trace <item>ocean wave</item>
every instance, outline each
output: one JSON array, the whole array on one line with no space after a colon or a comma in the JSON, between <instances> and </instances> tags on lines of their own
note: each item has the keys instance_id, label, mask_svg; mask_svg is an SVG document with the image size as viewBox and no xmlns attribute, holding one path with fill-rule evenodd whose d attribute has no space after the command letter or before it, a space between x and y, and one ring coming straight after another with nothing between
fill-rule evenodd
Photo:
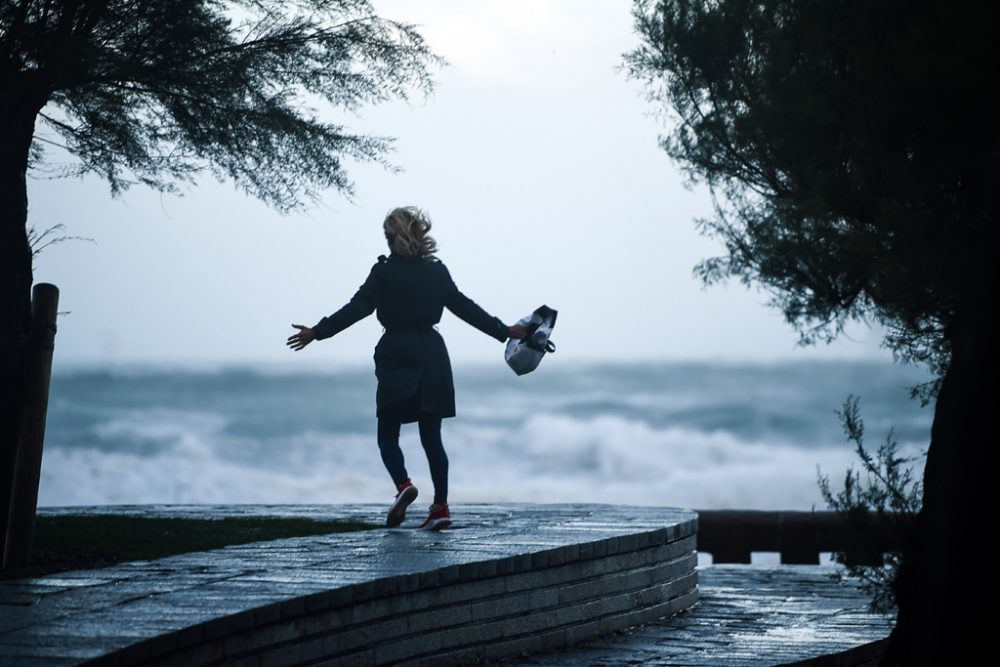
<instances>
[{"instance_id":1,"label":"ocean wave","mask_svg":"<svg viewBox=\"0 0 1000 667\"><path fill-rule=\"evenodd\" d=\"M698 508L795 509L824 508L817 484L817 465L836 482L857 459L849 444L808 448L786 443L745 439L725 430L707 431L682 427L657 428L643 420L605 414L584 418L551 412L529 415L512 424L483 423L468 419L446 420L443 435L451 463L451 502L590 502L680 506ZM95 430L106 438L160 443L156 448L59 447L46 449L38 502L48 506L123 503L287 503L376 502L391 499L393 490L372 435L308 429L281 437L256 438L228 433L225 418L210 413L149 412L114 417ZM407 426L401 438L410 474L429 500L431 493L428 471L414 426ZM920 447L913 442L903 444L903 454L915 455Z\"/></svg>"}]
</instances>

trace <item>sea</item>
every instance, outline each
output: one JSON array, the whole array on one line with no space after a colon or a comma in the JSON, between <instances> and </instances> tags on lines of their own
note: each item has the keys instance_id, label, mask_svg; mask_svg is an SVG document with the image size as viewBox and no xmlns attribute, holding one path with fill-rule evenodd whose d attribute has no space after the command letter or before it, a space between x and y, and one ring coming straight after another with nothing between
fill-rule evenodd
<instances>
[{"instance_id":1,"label":"sea","mask_svg":"<svg viewBox=\"0 0 1000 667\"><path fill-rule=\"evenodd\" d=\"M817 482L825 474L838 489L848 468L859 464L854 445L846 439L836 413L849 395L858 396L866 430L865 445L873 451L891 433L920 476L934 410L908 398L908 388L929 378L920 369L883 362L787 362L760 364L677 362L575 364L554 359L521 378L502 365L455 367L457 417L443 421L443 438L450 461L450 502L609 503L715 509L827 509ZM296 370L273 367L160 367L136 366L56 368L52 377L39 496L39 506L166 503L321 503L390 502L396 492L381 462L375 440L375 378L371 368ZM428 502L433 494L415 423L404 426L401 441L410 475Z\"/></svg>"}]
</instances>

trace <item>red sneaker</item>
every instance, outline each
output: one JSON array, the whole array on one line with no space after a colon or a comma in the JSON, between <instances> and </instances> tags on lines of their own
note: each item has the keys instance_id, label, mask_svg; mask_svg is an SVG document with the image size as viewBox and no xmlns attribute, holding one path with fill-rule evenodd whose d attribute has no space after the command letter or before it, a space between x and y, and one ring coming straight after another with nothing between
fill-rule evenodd
<instances>
[{"instance_id":1,"label":"red sneaker","mask_svg":"<svg viewBox=\"0 0 1000 667\"><path fill-rule=\"evenodd\" d=\"M447 527L451 525L451 517L449 508L447 504L434 504L430 506L430 511L427 519L417 528L423 530L439 530Z\"/></svg>"},{"instance_id":2,"label":"red sneaker","mask_svg":"<svg viewBox=\"0 0 1000 667\"><path fill-rule=\"evenodd\" d=\"M389 510L386 521L386 527L395 527L399 525L404 521L406 509L418 496L418 489L408 480L399 487L395 500Z\"/></svg>"}]
</instances>

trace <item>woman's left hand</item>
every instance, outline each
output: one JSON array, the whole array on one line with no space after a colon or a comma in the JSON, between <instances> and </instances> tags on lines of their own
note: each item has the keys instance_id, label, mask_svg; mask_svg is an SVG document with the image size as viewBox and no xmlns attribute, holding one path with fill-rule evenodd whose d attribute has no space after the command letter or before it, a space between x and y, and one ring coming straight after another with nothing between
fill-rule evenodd
<instances>
[{"instance_id":1,"label":"woman's left hand","mask_svg":"<svg viewBox=\"0 0 1000 667\"><path fill-rule=\"evenodd\" d=\"M315 333L312 328L296 324L292 324L293 327L299 329L299 332L288 337L286 344L296 352L304 348L315 339Z\"/></svg>"},{"instance_id":2,"label":"woman's left hand","mask_svg":"<svg viewBox=\"0 0 1000 667\"><path fill-rule=\"evenodd\" d=\"M508 326L508 337L514 339L524 339L527 335L527 330L525 327L518 325Z\"/></svg>"}]
</instances>

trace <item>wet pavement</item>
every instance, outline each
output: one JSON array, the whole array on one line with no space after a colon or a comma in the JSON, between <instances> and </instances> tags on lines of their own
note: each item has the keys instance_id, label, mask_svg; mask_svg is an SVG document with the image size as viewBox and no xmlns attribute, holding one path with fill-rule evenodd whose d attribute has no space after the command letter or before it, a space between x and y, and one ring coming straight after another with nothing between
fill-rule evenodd
<instances>
[{"instance_id":1,"label":"wet pavement","mask_svg":"<svg viewBox=\"0 0 1000 667\"><path fill-rule=\"evenodd\" d=\"M280 646L300 656L344 654L347 658L366 648L355 641L362 633L351 624L364 612L367 625L384 624L372 644L391 639L411 643L390 654L404 657L461 647L462 637L451 637L449 647L434 638L459 622L475 626L467 608L471 603L504 603L481 618L491 624L484 643L521 639L533 632L519 617L528 613L550 628L583 624L590 612L614 626L622 610L583 605L591 601L585 585L567 602L557 592L577 580L601 584L609 595L623 585L643 600L642 609L676 611L697 600L694 545L696 514L682 509L565 505L466 505L453 507L454 527L437 533L413 530L422 517L417 513L399 528L308 536L255 543L20 580L0 582L0 665L63 665L99 658L102 664L144 664L182 650L204 653L190 656L191 663L238 656L248 657ZM210 517L235 516L302 516L359 520L377 524L384 521L382 506L156 506L44 509L43 513ZM393 618L407 605L439 609L441 627L415 629L418 620ZM506 601L530 585L541 591L522 609L505 612ZM549 633L545 647L565 645L568 635ZM685 590L671 589L668 577L684 575ZM300 629L314 615L327 625ZM575 631L574 637L592 636L597 626ZM535 645L527 641L508 645L505 650ZM619 595L617 605L631 604Z\"/></svg>"},{"instance_id":2,"label":"wet pavement","mask_svg":"<svg viewBox=\"0 0 1000 667\"><path fill-rule=\"evenodd\" d=\"M166 657L187 650L186 665L241 657L245 664L315 664L321 654L357 659L360 664L437 664L501 658L523 665L774 665L845 649L888 636L892 621L865 613L867 599L855 582L831 583L832 566L709 566L694 572L691 534L696 525L695 513L673 508L561 505L470 505L453 507L455 528L439 533L415 532L416 515L400 528L292 538L0 583L0 665L171 664ZM122 514L140 516L290 516L382 522L384 507L368 505L149 505L43 508L41 514ZM579 612L601 614L604 629L631 617L607 607L614 599L609 586L627 584L632 592L618 597L645 603L649 611L689 610L629 632L577 643L598 626L581 619ZM462 623L468 636L477 618L463 607L476 589L478 608L508 606L531 593L531 608L493 611L481 624L497 630L482 643L503 649L449 648L438 639L432 654L427 638ZM354 640L377 619L384 634L371 636L375 645L397 635L396 648L406 647L410 654L374 649L362 654ZM315 631L308 646L286 634L314 617L330 617L337 610L337 630ZM430 627L422 605L437 605L441 628L416 632L417 620ZM416 614L400 615L406 595L413 596ZM540 648L577 644L562 652L536 653ZM528 641L533 628L548 641ZM593 598L573 603L589 587ZM523 628L525 613L538 620ZM350 605L353 623L342 618ZM527 651L533 658L511 658Z\"/></svg>"},{"instance_id":3,"label":"wet pavement","mask_svg":"<svg viewBox=\"0 0 1000 667\"><path fill-rule=\"evenodd\" d=\"M759 566L726 564L699 568L700 601L686 612L623 632L591 640L564 651L546 653L504 663L524 667L607 667L623 665L706 667L736 666L758 667L788 664L855 649L857 662L840 661L837 665L858 664L879 653L877 648L864 646L889 637L895 617L867 613L868 598L857 580L831 581L832 566L794 565Z\"/></svg>"}]
</instances>

